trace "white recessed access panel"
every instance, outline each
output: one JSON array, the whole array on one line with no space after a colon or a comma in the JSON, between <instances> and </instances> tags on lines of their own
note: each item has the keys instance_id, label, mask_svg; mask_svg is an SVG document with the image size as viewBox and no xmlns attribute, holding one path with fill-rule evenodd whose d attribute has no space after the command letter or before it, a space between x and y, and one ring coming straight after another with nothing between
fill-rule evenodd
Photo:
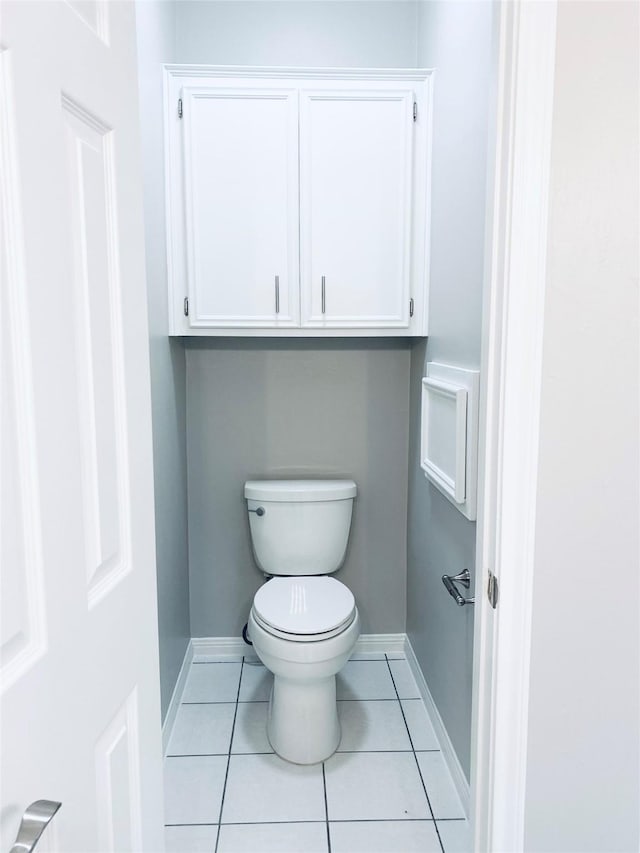
<instances>
[{"instance_id":1,"label":"white recessed access panel","mask_svg":"<svg viewBox=\"0 0 640 853\"><path fill-rule=\"evenodd\" d=\"M422 418L421 465L427 477L459 510L468 519L475 520L477 497L477 451L479 371L460 368L429 361L427 365L427 374L422 381Z\"/></svg>"}]
</instances>

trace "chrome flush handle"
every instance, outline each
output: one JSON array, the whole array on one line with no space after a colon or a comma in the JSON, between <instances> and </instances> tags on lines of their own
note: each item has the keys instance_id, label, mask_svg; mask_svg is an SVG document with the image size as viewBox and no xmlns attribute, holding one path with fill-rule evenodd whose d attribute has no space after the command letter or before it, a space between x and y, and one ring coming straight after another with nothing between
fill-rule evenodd
<instances>
[{"instance_id":1,"label":"chrome flush handle","mask_svg":"<svg viewBox=\"0 0 640 853\"><path fill-rule=\"evenodd\" d=\"M249 509L248 512L250 513L254 513L258 516L261 517L265 515L266 511L264 507L259 507L255 509Z\"/></svg>"},{"instance_id":2,"label":"chrome flush handle","mask_svg":"<svg viewBox=\"0 0 640 853\"><path fill-rule=\"evenodd\" d=\"M10 853L30 853L34 850L44 831L49 823L61 806L60 802L45 800L38 800L29 805L25 811L18 831L15 843L11 849Z\"/></svg>"}]
</instances>

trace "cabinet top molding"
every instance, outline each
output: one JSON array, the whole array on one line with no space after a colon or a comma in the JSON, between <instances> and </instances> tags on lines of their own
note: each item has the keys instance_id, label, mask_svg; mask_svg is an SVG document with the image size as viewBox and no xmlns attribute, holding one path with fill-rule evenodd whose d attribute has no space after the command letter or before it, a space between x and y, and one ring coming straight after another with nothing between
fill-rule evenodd
<instances>
[{"instance_id":1,"label":"cabinet top molding","mask_svg":"<svg viewBox=\"0 0 640 853\"><path fill-rule=\"evenodd\" d=\"M288 79L389 79L423 81L433 76L435 69L419 68L326 68L250 66L187 65L182 64L163 64L166 73L174 77L240 77L254 78L258 77Z\"/></svg>"}]
</instances>

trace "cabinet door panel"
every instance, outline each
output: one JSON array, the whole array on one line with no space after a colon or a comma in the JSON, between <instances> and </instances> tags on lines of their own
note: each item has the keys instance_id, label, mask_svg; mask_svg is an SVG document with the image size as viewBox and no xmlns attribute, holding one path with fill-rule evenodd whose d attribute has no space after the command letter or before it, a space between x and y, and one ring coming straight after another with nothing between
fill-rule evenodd
<instances>
[{"instance_id":1,"label":"cabinet door panel","mask_svg":"<svg viewBox=\"0 0 640 853\"><path fill-rule=\"evenodd\" d=\"M191 326L282 327L299 324L298 251L298 186L297 93L293 90L184 88L183 92L184 114L185 189L187 260Z\"/></svg>"},{"instance_id":2,"label":"cabinet door panel","mask_svg":"<svg viewBox=\"0 0 640 853\"><path fill-rule=\"evenodd\" d=\"M301 234L302 326L319 327L409 327L411 223L411 191L413 112L413 91L372 91L309 91L301 94Z\"/></svg>"}]
</instances>

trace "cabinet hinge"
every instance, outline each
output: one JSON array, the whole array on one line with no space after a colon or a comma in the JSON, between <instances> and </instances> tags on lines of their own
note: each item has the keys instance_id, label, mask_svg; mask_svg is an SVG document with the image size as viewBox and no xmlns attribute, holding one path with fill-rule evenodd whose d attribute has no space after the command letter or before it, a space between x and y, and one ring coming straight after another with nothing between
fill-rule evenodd
<instances>
[{"instance_id":1,"label":"cabinet hinge","mask_svg":"<svg viewBox=\"0 0 640 853\"><path fill-rule=\"evenodd\" d=\"M178 99L178 116L181 120L183 116L183 103L182 98Z\"/></svg>"},{"instance_id":2,"label":"cabinet hinge","mask_svg":"<svg viewBox=\"0 0 640 853\"><path fill-rule=\"evenodd\" d=\"M495 575L489 569L488 574L487 596L493 609L496 609L499 596L499 592L498 581Z\"/></svg>"},{"instance_id":3,"label":"cabinet hinge","mask_svg":"<svg viewBox=\"0 0 640 853\"><path fill-rule=\"evenodd\" d=\"M414 101L413 106L413 121L417 123L418 111L418 105L416 101Z\"/></svg>"},{"instance_id":4,"label":"cabinet hinge","mask_svg":"<svg viewBox=\"0 0 640 853\"><path fill-rule=\"evenodd\" d=\"M414 313L414 299L410 297L409 313L410 317L413 317Z\"/></svg>"},{"instance_id":5,"label":"cabinet hinge","mask_svg":"<svg viewBox=\"0 0 640 853\"><path fill-rule=\"evenodd\" d=\"M189 301L188 296L184 298L183 308L184 314L185 316L189 316Z\"/></svg>"}]
</instances>

